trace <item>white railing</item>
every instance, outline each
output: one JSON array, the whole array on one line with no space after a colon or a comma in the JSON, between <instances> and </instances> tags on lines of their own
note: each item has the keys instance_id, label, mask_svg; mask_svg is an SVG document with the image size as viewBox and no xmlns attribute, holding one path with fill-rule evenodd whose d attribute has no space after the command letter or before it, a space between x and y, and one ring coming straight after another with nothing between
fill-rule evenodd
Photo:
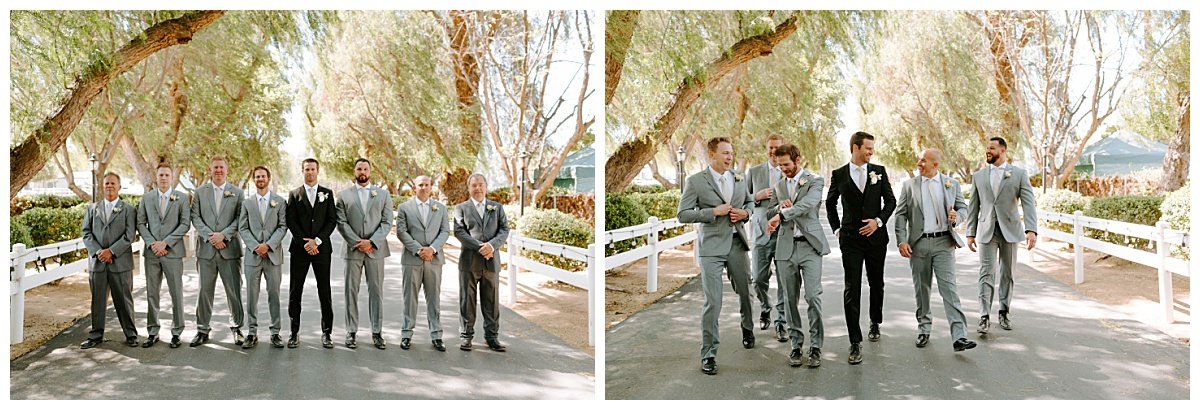
<instances>
[{"instance_id":1,"label":"white railing","mask_svg":"<svg viewBox=\"0 0 1200 410\"><path fill-rule=\"evenodd\" d=\"M604 258L606 269L614 269L647 258L647 292L652 293L657 291L658 257L661 252L696 240L698 234L694 230L665 240L659 241L659 234L666 230L689 225L679 222L676 217L661 222L657 217L651 217L647 223L605 232L605 246L616 242L646 236L647 244L635 249Z\"/></svg>"},{"instance_id":2,"label":"white railing","mask_svg":"<svg viewBox=\"0 0 1200 410\"><path fill-rule=\"evenodd\" d=\"M1158 269L1159 297L1163 310L1166 323L1173 323L1173 304L1172 273L1190 278L1189 261L1170 256L1170 248L1174 245L1188 246L1190 240L1188 232L1166 228L1166 222L1159 221L1155 226L1149 226L1083 216L1081 211L1077 211L1072 215L1039 210L1039 221L1044 222L1055 222L1073 225L1073 232L1069 233L1043 228L1038 231L1040 235L1056 240L1074 245L1074 280L1077 285L1084 282L1084 249L1088 248L1133 262ZM1092 229L1149 240L1154 244L1154 253L1094 239L1084 236L1084 228Z\"/></svg>"},{"instance_id":3,"label":"white railing","mask_svg":"<svg viewBox=\"0 0 1200 410\"><path fill-rule=\"evenodd\" d=\"M595 244L590 245L586 249L528 238L513 234L508 237L507 247L509 301L513 304L517 302L518 288L517 276L520 270L532 271L544 276L588 290L588 345L594 347L596 326L595 309L596 296L595 281ZM519 254L522 249L530 250L583 262L587 264L586 270L581 272L572 272L523 257Z\"/></svg>"}]
</instances>

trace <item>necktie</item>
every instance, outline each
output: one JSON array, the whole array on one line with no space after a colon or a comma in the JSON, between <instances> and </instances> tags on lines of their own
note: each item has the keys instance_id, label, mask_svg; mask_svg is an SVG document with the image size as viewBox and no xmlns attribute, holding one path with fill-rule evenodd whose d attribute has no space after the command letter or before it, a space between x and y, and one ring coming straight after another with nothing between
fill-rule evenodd
<instances>
[{"instance_id":1,"label":"necktie","mask_svg":"<svg viewBox=\"0 0 1200 410\"><path fill-rule=\"evenodd\" d=\"M998 193L1001 178L1002 168L998 167L992 167L991 178L991 185L993 193Z\"/></svg>"},{"instance_id":2,"label":"necktie","mask_svg":"<svg viewBox=\"0 0 1200 410\"><path fill-rule=\"evenodd\" d=\"M315 207L316 202L315 195L315 188L306 188L307 197L310 203L310 205Z\"/></svg>"},{"instance_id":3,"label":"necktie","mask_svg":"<svg viewBox=\"0 0 1200 410\"><path fill-rule=\"evenodd\" d=\"M167 199L167 195L164 193L160 193L159 204L160 218L165 218L166 213L166 209L168 205Z\"/></svg>"},{"instance_id":4,"label":"necktie","mask_svg":"<svg viewBox=\"0 0 1200 410\"><path fill-rule=\"evenodd\" d=\"M857 168L857 173L859 176L856 182L858 188L860 192L865 192L866 179L865 170L865 166Z\"/></svg>"},{"instance_id":5,"label":"necktie","mask_svg":"<svg viewBox=\"0 0 1200 410\"><path fill-rule=\"evenodd\" d=\"M796 194L797 189L797 180L793 178L789 178L788 183L788 199L794 199Z\"/></svg>"},{"instance_id":6,"label":"necktie","mask_svg":"<svg viewBox=\"0 0 1200 410\"><path fill-rule=\"evenodd\" d=\"M112 209L112 204L106 201L105 204L105 220L106 222L111 221Z\"/></svg>"},{"instance_id":7,"label":"necktie","mask_svg":"<svg viewBox=\"0 0 1200 410\"><path fill-rule=\"evenodd\" d=\"M932 179L926 179L925 188L924 190L927 191L927 195L929 199L926 206L931 210L934 217L935 226L940 230L942 226L941 222L942 218L941 204L938 203L934 194L934 189L936 189L936 185L932 184L936 181Z\"/></svg>"},{"instance_id":8,"label":"necktie","mask_svg":"<svg viewBox=\"0 0 1200 410\"><path fill-rule=\"evenodd\" d=\"M484 203L480 202L480 203L476 204L476 209L480 216L482 222L483 220L486 224L486 215L484 211Z\"/></svg>"},{"instance_id":9,"label":"necktie","mask_svg":"<svg viewBox=\"0 0 1200 410\"><path fill-rule=\"evenodd\" d=\"M267 198L260 196L258 205L261 219L265 225L266 212L267 206Z\"/></svg>"},{"instance_id":10,"label":"necktie","mask_svg":"<svg viewBox=\"0 0 1200 410\"><path fill-rule=\"evenodd\" d=\"M360 202L361 207L364 214L368 213L367 212L367 196L368 188L360 187L358 191Z\"/></svg>"},{"instance_id":11,"label":"necktie","mask_svg":"<svg viewBox=\"0 0 1200 410\"><path fill-rule=\"evenodd\" d=\"M220 215L221 209L221 205L223 197L224 190L224 186L218 188L214 187L215 201L215 208L217 215Z\"/></svg>"},{"instance_id":12,"label":"necktie","mask_svg":"<svg viewBox=\"0 0 1200 410\"><path fill-rule=\"evenodd\" d=\"M731 203L731 193L732 189L728 187L726 179L724 175L720 175L719 182L722 196L726 203Z\"/></svg>"},{"instance_id":13,"label":"necktie","mask_svg":"<svg viewBox=\"0 0 1200 410\"><path fill-rule=\"evenodd\" d=\"M428 204L426 203L421 203L419 207L419 210L422 221L426 223L428 222L428 215L429 213L428 208Z\"/></svg>"}]
</instances>

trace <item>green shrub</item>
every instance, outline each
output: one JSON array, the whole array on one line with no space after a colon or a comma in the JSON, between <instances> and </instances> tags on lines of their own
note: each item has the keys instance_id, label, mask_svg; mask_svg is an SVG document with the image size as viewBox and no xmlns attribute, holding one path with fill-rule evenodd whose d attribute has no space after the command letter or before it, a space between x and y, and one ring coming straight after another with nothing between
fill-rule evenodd
<instances>
[{"instance_id":1,"label":"green shrub","mask_svg":"<svg viewBox=\"0 0 1200 410\"><path fill-rule=\"evenodd\" d=\"M586 249L593 240L594 236L592 227L585 222L568 214L553 210L547 210L528 208L525 216L520 218L521 234L529 238ZM521 254L527 258L570 271L580 271L586 268L587 263L531 250L522 250Z\"/></svg>"},{"instance_id":2,"label":"green shrub","mask_svg":"<svg viewBox=\"0 0 1200 410\"><path fill-rule=\"evenodd\" d=\"M623 192L627 194L638 193L647 193L651 194L665 192L667 189L660 185L631 185Z\"/></svg>"},{"instance_id":3,"label":"green shrub","mask_svg":"<svg viewBox=\"0 0 1200 410\"><path fill-rule=\"evenodd\" d=\"M402 194L392 194L391 198L393 202L393 208L398 207L399 205L409 201L412 197L408 195ZM450 206L456 205L455 203ZM395 209L392 210L395 211Z\"/></svg>"},{"instance_id":4,"label":"green shrub","mask_svg":"<svg viewBox=\"0 0 1200 410\"><path fill-rule=\"evenodd\" d=\"M12 219L11 223L25 225L29 230L31 243L27 243L28 247L34 247L81 238L83 217L86 210L86 204L81 204L65 209L43 208L33 208ZM76 252L62 255L58 258L58 263L63 264L79 260L86 256L86 251L81 250Z\"/></svg>"},{"instance_id":5,"label":"green shrub","mask_svg":"<svg viewBox=\"0 0 1200 410\"><path fill-rule=\"evenodd\" d=\"M546 189L544 196L568 196L574 194L570 189L563 187L553 185Z\"/></svg>"},{"instance_id":6,"label":"green shrub","mask_svg":"<svg viewBox=\"0 0 1200 410\"><path fill-rule=\"evenodd\" d=\"M1179 189L1168 194L1164 199L1161 205L1160 209L1162 216L1162 220L1168 224L1168 228L1185 231L1190 231L1190 220L1189 216L1190 208L1190 182ZM1189 259L1190 255L1188 247L1175 246L1172 250L1172 255L1185 259Z\"/></svg>"},{"instance_id":7,"label":"green shrub","mask_svg":"<svg viewBox=\"0 0 1200 410\"><path fill-rule=\"evenodd\" d=\"M69 208L85 202L83 200L74 195L68 196L63 196L44 194L31 196L23 196L14 198L10 206L10 216L16 216L32 208L51 208L56 209Z\"/></svg>"},{"instance_id":8,"label":"green shrub","mask_svg":"<svg viewBox=\"0 0 1200 410\"><path fill-rule=\"evenodd\" d=\"M614 193L606 196L605 203L605 231L609 231L646 223L649 216L646 210L636 201L631 198L629 194ZM635 238L610 244L605 247L606 255L610 256L633 249L645 243L644 237L642 238Z\"/></svg>"},{"instance_id":9,"label":"green shrub","mask_svg":"<svg viewBox=\"0 0 1200 410\"><path fill-rule=\"evenodd\" d=\"M660 221L675 218L677 218L679 203L682 194L678 191L666 191L654 194L642 193L636 193L627 195L651 216L659 218ZM684 227L680 227L664 231L659 234L659 240L666 239L683 234L688 229Z\"/></svg>"},{"instance_id":10,"label":"green shrub","mask_svg":"<svg viewBox=\"0 0 1200 410\"><path fill-rule=\"evenodd\" d=\"M127 194L119 194L119 198L126 203L136 208L140 203L141 196L137 195Z\"/></svg>"},{"instance_id":11,"label":"green shrub","mask_svg":"<svg viewBox=\"0 0 1200 410\"><path fill-rule=\"evenodd\" d=\"M10 221L10 247L19 243L25 244L28 248L33 243L29 227L18 220L15 219Z\"/></svg>"},{"instance_id":12,"label":"green shrub","mask_svg":"<svg viewBox=\"0 0 1200 410\"><path fill-rule=\"evenodd\" d=\"M968 204L971 198L971 193L973 186L972 184L960 184L960 188L964 199Z\"/></svg>"},{"instance_id":13,"label":"green shrub","mask_svg":"<svg viewBox=\"0 0 1200 410\"><path fill-rule=\"evenodd\" d=\"M1084 215L1096 218L1120 221L1135 224L1153 226L1162 216L1160 209L1164 199L1162 196L1113 196L1111 197L1093 199L1090 205L1084 211ZM1148 240L1094 230L1089 228L1085 228L1085 236L1116 244L1147 250L1151 250Z\"/></svg>"},{"instance_id":14,"label":"green shrub","mask_svg":"<svg viewBox=\"0 0 1200 410\"><path fill-rule=\"evenodd\" d=\"M493 201L503 204L508 204L513 203L516 198L510 186L504 186L491 191L486 194L486 198Z\"/></svg>"},{"instance_id":15,"label":"green shrub","mask_svg":"<svg viewBox=\"0 0 1200 410\"><path fill-rule=\"evenodd\" d=\"M1072 214L1076 211L1083 211L1088 208L1091 198L1072 191L1061 189L1050 189L1043 195L1041 190L1035 190L1035 197L1038 208L1047 211L1066 214ZM1047 222L1043 225L1049 229L1056 230L1061 232L1072 233L1074 228L1069 224L1054 222Z\"/></svg>"}]
</instances>

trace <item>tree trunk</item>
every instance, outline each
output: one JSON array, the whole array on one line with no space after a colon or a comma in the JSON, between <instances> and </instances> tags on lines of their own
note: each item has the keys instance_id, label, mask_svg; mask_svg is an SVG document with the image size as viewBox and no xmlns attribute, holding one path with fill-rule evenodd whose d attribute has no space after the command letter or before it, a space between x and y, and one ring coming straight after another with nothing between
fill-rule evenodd
<instances>
[{"instance_id":1,"label":"tree trunk","mask_svg":"<svg viewBox=\"0 0 1200 410\"><path fill-rule=\"evenodd\" d=\"M658 166L657 159L655 158L649 162L649 166L651 170L653 178L664 188L668 190L674 190L677 186L668 179L663 176L660 172Z\"/></svg>"},{"instance_id":2,"label":"tree trunk","mask_svg":"<svg viewBox=\"0 0 1200 410\"><path fill-rule=\"evenodd\" d=\"M156 52L175 45L189 43L194 34L212 23L223 15L225 11L196 11L177 18L155 24L134 38L105 61L94 62L86 68L70 87L57 112L10 152L11 169L10 200L46 165L50 156L62 148L68 137L79 123L91 102L112 80Z\"/></svg>"},{"instance_id":3,"label":"tree trunk","mask_svg":"<svg viewBox=\"0 0 1200 410\"><path fill-rule=\"evenodd\" d=\"M620 80L624 63L628 49L632 42L632 38L637 28L640 15L640 10L615 10L607 12L605 38L605 76L606 80L605 89L605 107L611 102Z\"/></svg>"},{"instance_id":4,"label":"tree trunk","mask_svg":"<svg viewBox=\"0 0 1200 410\"><path fill-rule=\"evenodd\" d=\"M476 45L469 26L467 12L455 10L448 11L452 22L447 28L450 44L459 119L464 135L462 147L470 157L476 158L483 143L482 131L480 122L477 93L480 76L479 65L475 49L486 49L500 22L499 12L492 12L493 20L486 36L481 39L482 45ZM449 203L454 204L464 201L469 197L466 182L472 171L461 166L444 172L443 184L439 187Z\"/></svg>"},{"instance_id":5,"label":"tree trunk","mask_svg":"<svg viewBox=\"0 0 1200 410\"><path fill-rule=\"evenodd\" d=\"M673 95L674 102L666 113L656 120L652 129L645 134L621 145L615 153L606 161L605 176L605 192L621 192L633 181L640 169L650 161L661 144L670 139L674 132L681 124L689 107L695 102L707 86L716 82L731 71L755 58L770 55L776 45L796 31L797 16L793 16L778 25L770 32L740 40L721 56L705 67L700 75L687 77L681 81Z\"/></svg>"},{"instance_id":6,"label":"tree trunk","mask_svg":"<svg viewBox=\"0 0 1200 410\"><path fill-rule=\"evenodd\" d=\"M92 198L91 194L82 190L75 182L74 177L74 172L70 160L69 153L64 151L65 152L61 152L63 158L61 161L56 153L54 157L55 163L66 179L68 185L68 189L75 193L79 198L85 202L91 202Z\"/></svg>"},{"instance_id":7,"label":"tree trunk","mask_svg":"<svg viewBox=\"0 0 1200 410\"><path fill-rule=\"evenodd\" d=\"M1167 152L1164 158L1161 188L1164 192L1172 192L1183 186L1188 180L1190 145L1190 93L1186 91L1180 98L1179 117L1179 127L1169 144Z\"/></svg>"}]
</instances>

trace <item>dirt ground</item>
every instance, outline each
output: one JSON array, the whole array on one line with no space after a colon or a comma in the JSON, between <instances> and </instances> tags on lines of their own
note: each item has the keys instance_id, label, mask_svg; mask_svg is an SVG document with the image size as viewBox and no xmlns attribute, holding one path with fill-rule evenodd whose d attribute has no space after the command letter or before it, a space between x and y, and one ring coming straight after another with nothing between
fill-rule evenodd
<instances>
[{"instance_id":1,"label":"dirt ground","mask_svg":"<svg viewBox=\"0 0 1200 410\"><path fill-rule=\"evenodd\" d=\"M1074 285L1073 252L1064 243L1045 240L1037 245L1033 264L1029 264L1026 253L1021 252L1019 263L1032 267L1075 289L1087 298L1093 299L1133 316L1142 322L1155 326L1171 336L1190 344L1190 285L1187 278L1174 275L1173 288L1175 305L1174 322L1169 324L1162 323L1162 310L1158 302L1157 270L1149 267L1091 251L1085 252L1086 271L1084 284ZM659 290L652 294L646 292L646 260L606 271L605 279L605 330L610 329L631 315L645 308L659 299L673 292L698 274L690 245L686 245L664 252L659 259Z\"/></svg>"}]
</instances>

